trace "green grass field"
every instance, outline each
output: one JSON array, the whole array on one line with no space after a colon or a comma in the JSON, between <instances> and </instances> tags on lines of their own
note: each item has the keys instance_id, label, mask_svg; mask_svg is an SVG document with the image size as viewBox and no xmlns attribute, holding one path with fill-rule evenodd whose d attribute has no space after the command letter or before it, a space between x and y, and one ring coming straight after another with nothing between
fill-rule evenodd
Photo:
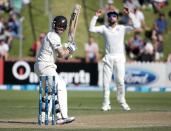
<instances>
[{"instance_id":1,"label":"green grass field","mask_svg":"<svg viewBox=\"0 0 171 131\"><path fill-rule=\"evenodd\" d=\"M124 131L124 130L131 131L167 131L171 130L171 97L170 93L139 93L127 92L127 100L133 110L129 112L123 112L120 108L116 101L115 94L116 93L112 93L111 100L112 106L112 110L109 112L104 112L100 111L102 98L101 96L101 92L97 92L93 91L91 92L85 91L87 92L79 91L68 91L68 98L69 114L76 117L76 121L70 124L66 125L60 125L45 127L46 126L39 127L35 122L37 122L38 102L38 92L12 91L0 91L0 130L7 131L18 131L23 130L27 131L51 130L49 131L58 130L74 130L85 131L83 130L92 131L103 131L103 130L107 131L111 130ZM30 123L34 121L33 125ZM104 125L101 124L104 123Z\"/></svg>"}]
</instances>

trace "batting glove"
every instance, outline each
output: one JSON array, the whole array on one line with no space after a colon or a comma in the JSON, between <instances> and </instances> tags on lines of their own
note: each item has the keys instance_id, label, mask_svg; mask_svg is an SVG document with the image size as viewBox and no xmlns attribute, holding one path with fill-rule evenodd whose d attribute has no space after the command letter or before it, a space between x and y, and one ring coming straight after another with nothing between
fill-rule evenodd
<instances>
[{"instance_id":1,"label":"batting glove","mask_svg":"<svg viewBox=\"0 0 171 131\"><path fill-rule=\"evenodd\" d=\"M76 51L77 47L75 42L69 42L68 45L67 49L68 49L70 54L72 54Z\"/></svg>"}]
</instances>

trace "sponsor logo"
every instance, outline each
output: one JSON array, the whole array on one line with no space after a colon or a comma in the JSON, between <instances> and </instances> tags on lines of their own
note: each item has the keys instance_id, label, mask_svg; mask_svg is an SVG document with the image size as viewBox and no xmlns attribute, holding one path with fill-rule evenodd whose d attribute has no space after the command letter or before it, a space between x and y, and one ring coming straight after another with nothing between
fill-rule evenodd
<instances>
[{"instance_id":1,"label":"sponsor logo","mask_svg":"<svg viewBox=\"0 0 171 131\"><path fill-rule=\"evenodd\" d=\"M19 80L24 80L28 78L30 74L31 69L30 68L30 67L28 63L24 61L18 61L15 63L14 64L12 68L12 72L15 78Z\"/></svg>"},{"instance_id":2,"label":"sponsor logo","mask_svg":"<svg viewBox=\"0 0 171 131\"><path fill-rule=\"evenodd\" d=\"M85 70L81 70L78 72L60 72L59 75L67 84L72 84L70 83L75 84L90 84L90 73L83 71ZM32 83L37 83L39 82L38 75L37 77L36 73L32 72L30 73L29 82Z\"/></svg>"},{"instance_id":3,"label":"sponsor logo","mask_svg":"<svg viewBox=\"0 0 171 131\"><path fill-rule=\"evenodd\" d=\"M83 71L85 70L81 70L78 72L63 72L59 73L60 77L62 77L65 81L67 83L72 84L70 83L77 84L89 84L90 82L90 73Z\"/></svg>"},{"instance_id":4,"label":"sponsor logo","mask_svg":"<svg viewBox=\"0 0 171 131\"><path fill-rule=\"evenodd\" d=\"M156 80L157 79L157 75L152 72L148 71L149 70L144 70L136 68L128 68L126 71L125 80L125 84L130 85L143 85L150 84Z\"/></svg>"}]
</instances>

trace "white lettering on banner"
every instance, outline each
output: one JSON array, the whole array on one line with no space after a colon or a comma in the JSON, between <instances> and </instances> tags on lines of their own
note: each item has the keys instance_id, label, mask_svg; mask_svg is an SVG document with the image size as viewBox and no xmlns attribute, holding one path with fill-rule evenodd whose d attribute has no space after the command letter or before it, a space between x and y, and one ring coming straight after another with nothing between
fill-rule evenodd
<instances>
[{"instance_id":1,"label":"white lettering on banner","mask_svg":"<svg viewBox=\"0 0 171 131\"><path fill-rule=\"evenodd\" d=\"M142 76L134 76L130 74L127 74L125 77L125 82L128 83L133 83L146 84L148 81L148 75Z\"/></svg>"},{"instance_id":2,"label":"white lettering on banner","mask_svg":"<svg viewBox=\"0 0 171 131\"><path fill-rule=\"evenodd\" d=\"M83 70L78 71L80 72L63 72L59 73L60 77L62 77L65 81L67 83L76 83L85 84L89 84L90 82L90 73L87 73Z\"/></svg>"},{"instance_id":3,"label":"white lettering on banner","mask_svg":"<svg viewBox=\"0 0 171 131\"><path fill-rule=\"evenodd\" d=\"M30 69L31 71L29 64L27 62L23 61L18 61L15 63L14 64L12 68L12 72L15 78L19 80L23 80L27 79L30 74ZM20 67L24 68L24 71L22 73L24 74L20 74L20 72L18 72L19 68L22 68Z\"/></svg>"},{"instance_id":4,"label":"white lettering on banner","mask_svg":"<svg viewBox=\"0 0 171 131\"><path fill-rule=\"evenodd\" d=\"M39 81L39 79L36 73L32 72L31 71L29 78L29 82L32 83L38 83Z\"/></svg>"}]
</instances>

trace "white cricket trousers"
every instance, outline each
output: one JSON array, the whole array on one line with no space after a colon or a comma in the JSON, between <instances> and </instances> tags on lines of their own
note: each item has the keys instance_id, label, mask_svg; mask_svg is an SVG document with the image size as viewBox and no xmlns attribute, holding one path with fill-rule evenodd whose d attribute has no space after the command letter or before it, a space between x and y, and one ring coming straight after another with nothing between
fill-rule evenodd
<instances>
[{"instance_id":1,"label":"white cricket trousers","mask_svg":"<svg viewBox=\"0 0 171 131\"><path fill-rule=\"evenodd\" d=\"M116 92L117 98L117 100L120 104L125 103L126 103L125 96L125 86L124 82L125 72L125 61L126 63L125 55L120 54L116 54L112 55L108 54L110 55L105 55L103 59L103 104L109 105L110 103L110 85L112 77L112 73L114 73L115 82L117 90Z\"/></svg>"},{"instance_id":2,"label":"white cricket trousers","mask_svg":"<svg viewBox=\"0 0 171 131\"><path fill-rule=\"evenodd\" d=\"M52 64L47 65L47 63L41 62L37 63L35 63L34 68L35 73L39 76L41 75L54 76L55 76L55 82L57 86L58 93L57 96L58 94L58 99L61 112L62 118L68 118L68 112L67 99L67 95L66 84L63 79L60 78L56 71L56 65L53 66ZM50 109L49 109L50 111L52 110ZM48 83L51 84L53 83Z\"/></svg>"}]
</instances>

